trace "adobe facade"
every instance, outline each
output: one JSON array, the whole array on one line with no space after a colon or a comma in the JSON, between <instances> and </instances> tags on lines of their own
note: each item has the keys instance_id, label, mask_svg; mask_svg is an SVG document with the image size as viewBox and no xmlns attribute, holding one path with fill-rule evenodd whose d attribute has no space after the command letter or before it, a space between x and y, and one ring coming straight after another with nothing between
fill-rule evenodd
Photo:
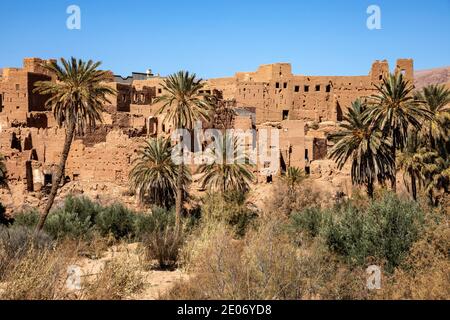
<instances>
[{"instance_id":1,"label":"adobe facade","mask_svg":"<svg viewBox=\"0 0 450 320\"><path fill-rule=\"evenodd\" d=\"M390 70L387 61L375 61L367 76L309 76L292 74L290 63L280 63L260 66L256 72L237 72L234 77L205 80L204 92L209 93L220 93L237 111L232 127L243 130L256 129L256 138L262 134L262 129L277 130L279 138L279 152L274 159L260 162L254 170L259 182L271 182L275 177L267 168L279 167L281 172L291 166L301 167L309 172L312 163L325 158L329 144L326 138L328 132L336 130L344 112L354 100L374 93L375 87ZM126 186L128 173L137 150L145 138L169 134L172 129L171 125L163 122L164 115L156 115L161 105L154 102L155 98L163 94L162 77L153 75L150 71L145 74L138 72L127 78L112 75L108 85L117 90L118 94L110 97L103 114L103 123L94 131L75 139L70 152L66 170L66 181L105 182ZM45 61L37 58L26 58L22 68L4 68L0 78L0 153L5 156L10 183L23 185L26 191L38 191L52 183L52 175L58 162L64 141L64 128L58 128L51 112L45 109L46 97L33 92L36 82L44 80L55 81L55 77L40 66ZM395 67L396 72L403 72L408 80L413 81L413 61L409 59L399 59ZM269 149L274 148L278 141L268 141ZM248 145L254 145L251 140Z\"/></svg>"},{"instance_id":2,"label":"adobe facade","mask_svg":"<svg viewBox=\"0 0 450 320\"><path fill-rule=\"evenodd\" d=\"M291 65L287 63L280 63L260 66L256 72L237 72L234 77L208 80L207 90L215 89L221 91L226 99L235 99L238 107L245 107L254 108L256 113L256 123L260 124L269 121L294 120L300 120L321 122L328 121L340 121L345 110L355 99L373 94L376 85L380 84L384 76L390 72L388 61L374 61L368 75L358 76L316 76L296 75L292 74ZM414 82L413 59L398 59L396 64L394 72L402 72L407 80Z\"/></svg>"}]
</instances>

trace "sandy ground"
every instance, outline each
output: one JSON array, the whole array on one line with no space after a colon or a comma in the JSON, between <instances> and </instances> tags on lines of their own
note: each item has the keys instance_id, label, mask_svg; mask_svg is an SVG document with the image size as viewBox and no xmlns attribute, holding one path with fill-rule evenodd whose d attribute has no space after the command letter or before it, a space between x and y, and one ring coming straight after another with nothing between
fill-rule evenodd
<instances>
[{"instance_id":1,"label":"sandy ground","mask_svg":"<svg viewBox=\"0 0 450 320\"><path fill-rule=\"evenodd\" d=\"M168 271L150 270L146 270L143 261L141 261L141 254L138 243L133 243L131 244L115 246L110 248L104 253L100 259L83 258L76 262L76 265L80 267L82 273L82 277L91 277L97 275L102 269L107 262L115 260L125 260L129 263L135 265L139 268L144 280L144 287L141 293L128 298L139 300L152 300L157 299L168 290L177 282L189 279L187 274L180 270Z\"/></svg>"}]
</instances>

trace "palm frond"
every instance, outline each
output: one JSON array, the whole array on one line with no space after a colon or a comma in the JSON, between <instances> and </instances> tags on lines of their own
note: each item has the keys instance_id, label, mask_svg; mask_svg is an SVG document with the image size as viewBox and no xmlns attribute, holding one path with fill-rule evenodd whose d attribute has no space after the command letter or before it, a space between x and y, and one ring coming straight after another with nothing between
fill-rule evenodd
<instances>
[{"instance_id":1,"label":"palm frond","mask_svg":"<svg viewBox=\"0 0 450 320\"><path fill-rule=\"evenodd\" d=\"M57 76L56 82L52 81L40 81L36 83L36 87L33 91L49 97L45 104L47 108L52 110L55 118L60 127L66 126L71 122L76 123L76 129L79 134L83 134L88 129L94 129L97 123L102 121L101 113L104 111L104 104L109 103L108 96L117 94L115 90L104 83L109 79L109 72L97 70L101 63L90 60L86 62L72 58L68 61L61 57L60 65L54 61L46 63L42 66Z\"/></svg>"}]
</instances>

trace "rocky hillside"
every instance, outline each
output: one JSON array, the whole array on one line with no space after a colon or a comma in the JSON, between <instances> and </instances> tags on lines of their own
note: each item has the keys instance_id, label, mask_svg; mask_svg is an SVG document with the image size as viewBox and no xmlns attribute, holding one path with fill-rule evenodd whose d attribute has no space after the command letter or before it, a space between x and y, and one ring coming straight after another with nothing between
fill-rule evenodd
<instances>
[{"instance_id":1,"label":"rocky hillside","mask_svg":"<svg viewBox=\"0 0 450 320\"><path fill-rule=\"evenodd\" d=\"M415 86L419 89L430 84L441 84L445 83L450 89L450 66L444 67L425 70L415 70Z\"/></svg>"}]
</instances>

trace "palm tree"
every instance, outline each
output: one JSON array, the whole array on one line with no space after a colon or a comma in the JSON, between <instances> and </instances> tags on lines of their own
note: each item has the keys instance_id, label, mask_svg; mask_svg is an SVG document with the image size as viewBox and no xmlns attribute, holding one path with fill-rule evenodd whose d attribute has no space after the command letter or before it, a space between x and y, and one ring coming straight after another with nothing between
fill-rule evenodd
<instances>
[{"instance_id":1,"label":"palm tree","mask_svg":"<svg viewBox=\"0 0 450 320\"><path fill-rule=\"evenodd\" d=\"M368 121L364 116L365 106L360 100L356 100L348 111L344 116L341 126L342 130L330 136L331 140L336 143L329 152L329 157L335 161L341 170L349 158L351 158L351 176L353 184L366 186L368 195L373 199L373 185L375 181L382 183L393 175L394 162L392 153L390 152L391 142L389 138L384 138L381 132Z\"/></svg>"},{"instance_id":2,"label":"palm tree","mask_svg":"<svg viewBox=\"0 0 450 320\"><path fill-rule=\"evenodd\" d=\"M108 72L97 69L101 63L90 60L87 62L73 58L68 61L61 57L61 67L57 62L53 61L42 65L57 77L57 81L43 81L37 82L34 92L50 96L46 102L46 107L52 109L55 118L59 126L66 128L66 135L59 165L56 170L47 204L40 218L37 228L40 231L43 227L48 214L52 206L60 184L64 174L66 163L75 134L84 134L87 129L94 129L97 122L102 122L101 112L104 110L103 105L109 102L106 96L116 94L115 90L102 83L108 80L110 76Z\"/></svg>"},{"instance_id":3,"label":"palm tree","mask_svg":"<svg viewBox=\"0 0 450 320\"><path fill-rule=\"evenodd\" d=\"M198 92L203 88L204 84L201 79L197 79L195 74L191 74L186 71L180 71L169 76L163 81L162 86L164 94L156 98L154 102L161 102L162 106L157 113L160 114L166 113L163 122L171 122L176 129L186 129L191 130L194 128L195 122L201 120L206 121L210 121L211 100ZM184 163L179 164L177 179L176 212L176 225L179 226L182 212L183 200L183 181Z\"/></svg>"},{"instance_id":4,"label":"palm tree","mask_svg":"<svg viewBox=\"0 0 450 320\"><path fill-rule=\"evenodd\" d=\"M434 197L434 191L443 189L445 193L449 193L450 183L450 159L440 157L438 153L434 151L434 158L430 159L430 164L425 171L425 188L427 192L429 197L429 201L431 205L437 205L437 201Z\"/></svg>"},{"instance_id":5,"label":"palm tree","mask_svg":"<svg viewBox=\"0 0 450 320\"><path fill-rule=\"evenodd\" d=\"M0 154L0 186L2 186L6 185L7 181L7 172L5 163L5 159L3 155Z\"/></svg>"},{"instance_id":6,"label":"palm tree","mask_svg":"<svg viewBox=\"0 0 450 320\"><path fill-rule=\"evenodd\" d=\"M283 178L288 187L290 192L293 192L298 185L307 178L306 177L305 171L297 167L289 167L287 171L285 176Z\"/></svg>"},{"instance_id":7,"label":"palm tree","mask_svg":"<svg viewBox=\"0 0 450 320\"><path fill-rule=\"evenodd\" d=\"M399 169L403 170L403 176L405 184L409 192L410 189L414 200L417 200L417 186L422 186L424 183L426 178L426 174L435 170L435 166L434 162L438 155L436 152L420 145L418 133L411 135L403 152L399 154L397 161ZM410 178L410 184L406 182L407 178Z\"/></svg>"},{"instance_id":8,"label":"palm tree","mask_svg":"<svg viewBox=\"0 0 450 320\"><path fill-rule=\"evenodd\" d=\"M133 189L137 191L141 202L146 196L158 206L169 208L174 202L176 191L176 183L178 172L176 166L171 158L172 152L172 148L170 143L170 139L166 138L148 139L138 151L138 155L133 162L133 167L129 174L130 184ZM187 170L184 174L185 179L189 179L189 174Z\"/></svg>"},{"instance_id":9,"label":"palm tree","mask_svg":"<svg viewBox=\"0 0 450 320\"><path fill-rule=\"evenodd\" d=\"M209 163L199 165L198 172L204 173L200 181L204 189L207 185L211 191L216 191L224 194L230 191L237 191L240 193L244 193L249 190L249 186L254 177L250 169L250 160L247 154L241 150L238 137L226 134L217 140L217 146L218 150L209 150L209 153L210 159Z\"/></svg>"},{"instance_id":10,"label":"palm tree","mask_svg":"<svg viewBox=\"0 0 450 320\"><path fill-rule=\"evenodd\" d=\"M416 94L416 99L424 102L424 105L431 114L431 119L428 120L422 130L423 136L431 148L435 149L439 147L440 151L445 150L444 144L449 140L450 132L450 90L446 89L444 85L430 85L425 87Z\"/></svg>"},{"instance_id":11,"label":"palm tree","mask_svg":"<svg viewBox=\"0 0 450 320\"><path fill-rule=\"evenodd\" d=\"M423 105L421 101L414 99L412 92L414 88L409 82L404 79L402 73L396 74L390 74L388 78L383 79L382 85L375 85L378 93L369 97L368 107L365 112L364 117L371 122L373 127L378 127L383 133L383 137L391 138L391 153L395 164L397 150L402 150L405 146L408 135L408 131L412 128L419 130L424 119L431 119L431 114ZM391 178L392 189L396 191L396 169Z\"/></svg>"}]
</instances>

